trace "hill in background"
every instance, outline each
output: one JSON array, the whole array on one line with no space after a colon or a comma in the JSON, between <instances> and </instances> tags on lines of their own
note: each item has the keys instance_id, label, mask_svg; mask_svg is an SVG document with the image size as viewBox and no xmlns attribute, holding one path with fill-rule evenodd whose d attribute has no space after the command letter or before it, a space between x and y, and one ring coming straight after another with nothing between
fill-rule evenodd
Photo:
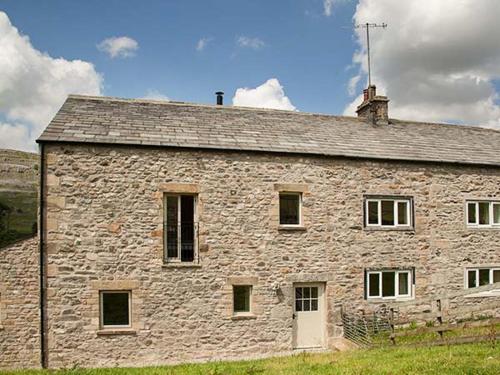
<instances>
[{"instance_id":1,"label":"hill in background","mask_svg":"<svg viewBox=\"0 0 500 375\"><path fill-rule=\"evenodd\" d=\"M4 246L22 239L36 235L38 178L39 158L38 154L20 151L0 149L0 248Z\"/></svg>"}]
</instances>

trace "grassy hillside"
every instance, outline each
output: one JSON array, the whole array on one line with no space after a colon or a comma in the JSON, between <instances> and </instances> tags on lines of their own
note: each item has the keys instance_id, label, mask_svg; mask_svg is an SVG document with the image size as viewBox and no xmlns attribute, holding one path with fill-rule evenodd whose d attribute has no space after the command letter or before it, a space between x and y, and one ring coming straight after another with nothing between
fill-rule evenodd
<instances>
[{"instance_id":1,"label":"grassy hillside","mask_svg":"<svg viewBox=\"0 0 500 375\"><path fill-rule=\"evenodd\" d=\"M32 236L36 229L37 207L38 175L38 168L39 158L37 154L19 151L0 149L0 248L21 239Z\"/></svg>"},{"instance_id":2,"label":"grassy hillside","mask_svg":"<svg viewBox=\"0 0 500 375\"><path fill-rule=\"evenodd\" d=\"M113 375L257 375L327 375L343 374L347 375L384 374L493 374L498 375L500 371L500 349L491 344L475 344L422 348L393 348L362 350L321 354L300 354L289 357L283 357L252 361L226 362L216 362L205 364L191 364L175 366L140 368L131 369L121 368L100 369L88 370L75 368L70 370L51 371L31 370L15 372L0 372L3 375Z\"/></svg>"}]
</instances>

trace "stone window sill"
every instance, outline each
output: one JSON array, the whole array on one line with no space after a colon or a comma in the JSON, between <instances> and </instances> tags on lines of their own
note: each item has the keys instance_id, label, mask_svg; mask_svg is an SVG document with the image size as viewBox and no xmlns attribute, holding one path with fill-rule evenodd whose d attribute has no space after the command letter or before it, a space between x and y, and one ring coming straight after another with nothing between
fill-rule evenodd
<instances>
[{"instance_id":1,"label":"stone window sill","mask_svg":"<svg viewBox=\"0 0 500 375\"><path fill-rule=\"evenodd\" d=\"M231 316L231 318L233 321L236 320L252 320L257 318L257 316L251 313L247 313L249 314L236 314Z\"/></svg>"},{"instance_id":2,"label":"stone window sill","mask_svg":"<svg viewBox=\"0 0 500 375\"><path fill-rule=\"evenodd\" d=\"M119 328L115 329L101 329L97 331L97 335L99 336L120 335L136 335L137 333L138 332L134 329L130 328Z\"/></svg>"},{"instance_id":3,"label":"stone window sill","mask_svg":"<svg viewBox=\"0 0 500 375\"><path fill-rule=\"evenodd\" d=\"M200 268L203 266L199 263L185 262L167 262L162 265L162 268Z\"/></svg>"},{"instance_id":4,"label":"stone window sill","mask_svg":"<svg viewBox=\"0 0 500 375\"><path fill-rule=\"evenodd\" d=\"M279 231L305 231L308 229L304 226L298 225L280 225L278 228Z\"/></svg>"},{"instance_id":5,"label":"stone window sill","mask_svg":"<svg viewBox=\"0 0 500 375\"><path fill-rule=\"evenodd\" d=\"M379 227L373 226L375 227L365 226L363 229L366 231L395 231L410 232L414 233L415 232L415 228L413 227Z\"/></svg>"},{"instance_id":6,"label":"stone window sill","mask_svg":"<svg viewBox=\"0 0 500 375\"><path fill-rule=\"evenodd\" d=\"M388 303L401 302L405 302L414 300L414 297L401 297L399 298L368 298L367 301L369 303Z\"/></svg>"}]
</instances>

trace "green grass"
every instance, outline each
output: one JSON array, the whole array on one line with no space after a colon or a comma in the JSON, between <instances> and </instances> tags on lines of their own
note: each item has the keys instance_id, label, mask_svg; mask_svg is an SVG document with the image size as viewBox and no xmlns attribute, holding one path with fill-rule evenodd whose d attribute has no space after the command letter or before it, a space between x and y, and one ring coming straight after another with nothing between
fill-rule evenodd
<instances>
[{"instance_id":1,"label":"green grass","mask_svg":"<svg viewBox=\"0 0 500 375\"><path fill-rule=\"evenodd\" d=\"M54 371L43 371L31 370L15 372L0 372L3 375L119 375L262 375L270 374L289 375L383 374L500 374L500 348L484 343L476 344L413 349L409 348L385 348L323 354L300 354L290 357L282 357L253 361L227 362L216 362L204 364L193 364L163 367L108 369L96 369L92 370L78 369Z\"/></svg>"}]
</instances>

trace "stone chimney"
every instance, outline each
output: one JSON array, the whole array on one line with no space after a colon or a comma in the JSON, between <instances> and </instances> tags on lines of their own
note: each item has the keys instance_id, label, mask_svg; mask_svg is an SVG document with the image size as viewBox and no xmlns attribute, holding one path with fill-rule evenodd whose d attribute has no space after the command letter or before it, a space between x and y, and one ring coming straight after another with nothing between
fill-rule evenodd
<instances>
[{"instance_id":1,"label":"stone chimney","mask_svg":"<svg viewBox=\"0 0 500 375\"><path fill-rule=\"evenodd\" d=\"M363 102L358 106L356 111L359 117L367 119L374 124L388 124L388 105L389 99L385 96L376 96L376 86L371 85L367 87L369 88L363 90L364 98Z\"/></svg>"}]
</instances>

